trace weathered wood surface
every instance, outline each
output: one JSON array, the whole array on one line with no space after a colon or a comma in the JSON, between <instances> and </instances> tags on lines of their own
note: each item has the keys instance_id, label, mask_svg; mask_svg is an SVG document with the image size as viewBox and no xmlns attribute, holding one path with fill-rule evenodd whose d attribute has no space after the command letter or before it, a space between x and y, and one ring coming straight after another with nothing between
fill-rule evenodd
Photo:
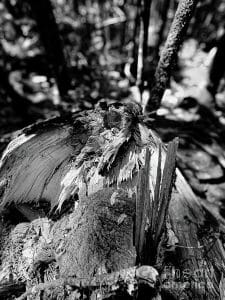
<instances>
[{"instance_id":1,"label":"weathered wood surface","mask_svg":"<svg viewBox=\"0 0 225 300\"><path fill-rule=\"evenodd\" d=\"M93 276L100 272L106 273L132 267L137 262L133 244L133 233L135 209L135 197L139 171L146 165L146 153L150 152L149 175L148 186L154 201L160 193L156 185L162 184L164 176L160 176L165 165L166 157L166 148L161 143L157 135L144 124L139 105L128 105L117 108L113 106L105 110L100 107L83 115L75 115L65 120L59 119L48 121L24 130L22 136L13 141L3 155L0 171L1 189L1 208L4 213L6 207L13 204L18 206L29 203L34 209L44 200L48 201L50 207L63 207L66 201L77 193L79 200L73 211L64 215L54 222L47 219L43 229L36 219L27 226L19 224L13 229L3 227L3 243L13 239L12 248L2 247L5 251L3 257L0 274L5 274L4 280L11 274L6 257L22 257L19 274L26 281L30 274L23 271L29 269L39 272L40 266L47 264L47 269L42 270L49 281L54 280L57 274L66 275ZM156 231L160 229L160 218L164 217L162 238L158 244L158 251L154 266L158 271L161 278L161 297L166 300L166 293L172 294L175 299L180 299L181 294L184 299L219 299L224 270L224 251L221 241L217 238L211 243L215 229L208 221L205 211L179 170L176 168L176 176L169 206L169 216L165 207L158 216L151 216L157 226ZM23 243L23 247L16 247L15 236ZM30 252L32 259L25 258ZM169 191L168 187L164 192L168 195Z\"/></svg>"},{"instance_id":2,"label":"weathered wood surface","mask_svg":"<svg viewBox=\"0 0 225 300\"><path fill-rule=\"evenodd\" d=\"M153 291L158 289L156 289L156 285L158 281L158 273L155 269L150 266L143 266L139 267L134 267L122 270L118 272L114 272L110 274L100 275L96 276L90 280L76 278L70 277L58 279L48 283L41 283L32 288L29 289L16 300L23 300L30 296L33 297L40 291L50 290L56 288L60 288L68 286L75 288L75 291L71 291L70 298L74 299L83 299L79 291L82 288L86 288L88 291L87 295L83 295L85 299L85 297L91 297L91 299L103 299L105 295L111 294L111 297L115 296L117 292L120 298L127 299L132 299L132 297L138 298L138 286L142 284L144 280L149 289L149 292L153 294L154 299L161 299L157 292ZM121 286L124 286L120 292L118 292Z\"/></svg>"},{"instance_id":3,"label":"weathered wood surface","mask_svg":"<svg viewBox=\"0 0 225 300\"><path fill-rule=\"evenodd\" d=\"M98 108L94 113L90 111L81 115L76 115L67 120L55 119L41 123L24 130L20 136L11 142L3 154L1 161L0 178L2 194L1 199L1 208L11 203L16 204L34 202L38 203L43 199L49 202L52 208L59 206L67 199L79 191L79 194L92 194L110 183L119 184L124 181L128 181L138 172L139 166L144 160L144 147L155 145L155 135L140 123L138 118L142 113L138 104L133 107L123 107L119 109L111 108L108 112Z\"/></svg>"}]
</instances>

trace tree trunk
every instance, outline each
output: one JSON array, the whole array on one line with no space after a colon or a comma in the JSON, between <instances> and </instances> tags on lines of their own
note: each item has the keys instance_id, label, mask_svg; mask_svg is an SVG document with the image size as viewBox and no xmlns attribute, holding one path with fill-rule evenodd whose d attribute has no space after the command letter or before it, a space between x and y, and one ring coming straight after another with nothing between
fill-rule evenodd
<instances>
[{"instance_id":1,"label":"tree trunk","mask_svg":"<svg viewBox=\"0 0 225 300\"><path fill-rule=\"evenodd\" d=\"M152 88L150 93L150 97L147 103L145 110L146 113L156 110L160 107L162 97L165 90L169 82L171 71L173 65L176 61L177 55L188 27L190 21L194 13L195 8L198 0L180 0L174 19L172 24L163 50L155 73L155 77Z\"/></svg>"},{"instance_id":2,"label":"tree trunk","mask_svg":"<svg viewBox=\"0 0 225 300\"><path fill-rule=\"evenodd\" d=\"M135 79L137 79L137 74L138 56L138 45L137 41L139 40L140 22L141 10L141 0L137 0L136 7L136 12L134 28L133 36L132 41L133 39L133 47L132 54L133 62L131 65L131 72Z\"/></svg>"},{"instance_id":3,"label":"tree trunk","mask_svg":"<svg viewBox=\"0 0 225 300\"><path fill-rule=\"evenodd\" d=\"M53 73L56 79L56 83L57 83L60 94L62 97L66 95L70 85L70 81L67 66L67 64L63 49L63 43L60 37L58 28L53 11L53 8L50 0L38 0L40 1L32 0L27 0L32 10L33 15L36 20L42 42L44 46L49 62L52 66Z\"/></svg>"},{"instance_id":4,"label":"tree trunk","mask_svg":"<svg viewBox=\"0 0 225 300\"><path fill-rule=\"evenodd\" d=\"M172 0L164 0L162 4L162 8L160 9L161 23L158 35L158 39L156 47L156 57L158 61L159 56L160 46L162 44L164 36L164 32L167 22L167 18L168 12L170 5L170 1Z\"/></svg>"},{"instance_id":5,"label":"tree trunk","mask_svg":"<svg viewBox=\"0 0 225 300\"><path fill-rule=\"evenodd\" d=\"M213 95L215 95L217 91L220 81L222 78L225 72L225 32L218 42L218 48L214 59L210 69L209 79L209 83L208 88Z\"/></svg>"},{"instance_id":6,"label":"tree trunk","mask_svg":"<svg viewBox=\"0 0 225 300\"><path fill-rule=\"evenodd\" d=\"M146 63L146 59L148 54L148 35L150 19L151 3L151 1L147 0L143 0L142 2L141 0L141 5L140 24L139 41L137 65L137 81L136 83L140 90L141 96L143 91L144 85L144 72Z\"/></svg>"},{"instance_id":7,"label":"tree trunk","mask_svg":"<svg viewBox=\"0 0 225 300\"><path fill-rule=\"evenodd\" d=\"M151 0L144 0L144 5L142 15L144 27L144 33L143 50L143 54L144 60L148 54L148 35L150 19L151 7Z\"/></svg>"}]
</instances>

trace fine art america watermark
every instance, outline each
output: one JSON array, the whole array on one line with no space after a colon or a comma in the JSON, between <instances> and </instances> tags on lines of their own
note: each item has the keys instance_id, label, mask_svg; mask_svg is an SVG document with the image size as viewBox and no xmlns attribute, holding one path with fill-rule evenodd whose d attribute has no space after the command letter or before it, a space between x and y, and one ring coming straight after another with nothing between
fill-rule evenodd
<instances>
[{"instance_id":1,"label":"fine art america watermark","mask_svg":"<svg viewBox=\"0 0 225 300\"><path fill-rule=\"evenodd\" d=\"M186 268L182 269L175 268L174 266L166 266L163 271L161 275L158 276L158 280L154 282L157 288L177 292L179 295L188 290L192 290L200 294L204 294L209 292L210 290L214 290L213 282L213 278L215 278L215 272L212 266L211 270L206 266L201 267L194 269L190 269ZM132 280L134 273L125 273L122 277L124 282L126 282L132 285L133 280ZM110 277L110 282L118 282L118 274L115 273L113 279L113 273ZM109 286L105 283L107 282L107 278L103 274L102 281L100 276L101 286ZM149 270L147 268L146 273L146 279L148 274Z\"/></svg>"},{"instance_id":2,"label":"fine art america watermark","mask_svg":"<svg viewBox=\"0 0 225 300\"><path fill-rule=\"evenodd\" d=\"M175 290L179 290L181 291L187 289L192 289L202 291L208 291L212 289L213 289L212 279L214 276L214 271L212 267L210 270L204 267L203 267L196 269L178 269L171 266L172 267L166 266L168 267L165 267L164 271L161 277L161 287L164 289Z\"/></svg>"}]
</instances>

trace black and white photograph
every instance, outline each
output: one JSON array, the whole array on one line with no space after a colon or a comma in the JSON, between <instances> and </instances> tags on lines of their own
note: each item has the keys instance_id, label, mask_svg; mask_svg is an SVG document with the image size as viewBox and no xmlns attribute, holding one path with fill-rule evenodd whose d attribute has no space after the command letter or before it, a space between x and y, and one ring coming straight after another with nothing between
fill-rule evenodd
<instances>
[{"instance_id":1,"label":"black and white photograph","mask_svg":"<svg viewBox=\"0 0 225 300\"><path fill-rule=\"evenodd\" d=\"M225 300L225 0L0 0L0 300Z\"/></svg>"}]
</instances>

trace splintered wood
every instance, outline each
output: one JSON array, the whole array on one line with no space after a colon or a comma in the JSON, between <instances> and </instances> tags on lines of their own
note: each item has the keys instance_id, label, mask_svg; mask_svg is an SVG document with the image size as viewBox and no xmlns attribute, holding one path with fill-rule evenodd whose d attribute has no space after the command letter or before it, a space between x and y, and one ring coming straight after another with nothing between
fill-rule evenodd
<instances>
[{"instance_id":1,"label":"splintered wood","mask_svg":"<svg viewBox=\"0 0 225 300\"><path fill-rule=\"evenodd\" d=\"M155 188L150 188L150 182L151 178L150 173L154 171L151 168L151 155L150 150L146 148L145 166L140 170L137 188L136 207L136 220L135 241L138 257L141 263L147 263L149 259L146 260L146 253L148 246L145 244L151 243L151 250L153 257L151 257L151 262L155 263L156 257L153 256L157 254L161 236L165 228L165 223L168 212L168 208L175 177L176 158L176 154L178 146L178 139L175 139L167 145L168 147L162 174L162 144L159 142L158 151L158 161L156 174L155 179ZM148 256L152 256L148 252Z\"/></svg>"},{"instance_id":2,"label":"splintered wood","mask_svg":"<svg viewBox=\"0 0 225 300\"><path fill-rule=\"evenodd\" d=\"M123 279L122 270L148 266L153 278L147 278L145 270L131 273L138 286L138 297L132 294L131 299L141 299L142 285L147 285L153 293L152 297L147 293L148 299L159 299L158 294L172 294L175 299L219 299L225 276L225 255L222 243L214 234L218 227L210 223L200 202L176 165L177 139L170 142L166 148L156 133L147 127L143 119L141 108L138 104L129 103L118 108L112 106L106 109L100 108L90 111L72 115L68 119L56 118L23 129L20 135L8 145L0 162L0 211L7 215L13 208L13 225L8 228L7 221L1 224L0 279L0 283L5 284L12 276L16 284L20 278L32 294L32 286L47 295L47 290L66 285L68 277L75 279L82 278L89 281L79 288L83 292L97 274L107 278L113 273L118 272ZM115 284L118 293L127 282L118 283L117 281L107 284L107 289L110 293L102 298L109 296ZM39 274L34 276L34 280L45 278L40 286L38 281L31 282L28 270L38 270ZM16 210L20 212L31 223L22 223ZM37 223L43 223L46 218L48 225L39 227ZM43 210L45 218L36 219ZM157 276L159 276L161 283L158 289ZM57 208L58 215L51 211ZM55 299L52 295L47 299ZM49 219L50 213L54 220ZM97 287L94 292L102 289ZM27 209L33 209L35 214Z\"/></svg>"}]
</instances>

